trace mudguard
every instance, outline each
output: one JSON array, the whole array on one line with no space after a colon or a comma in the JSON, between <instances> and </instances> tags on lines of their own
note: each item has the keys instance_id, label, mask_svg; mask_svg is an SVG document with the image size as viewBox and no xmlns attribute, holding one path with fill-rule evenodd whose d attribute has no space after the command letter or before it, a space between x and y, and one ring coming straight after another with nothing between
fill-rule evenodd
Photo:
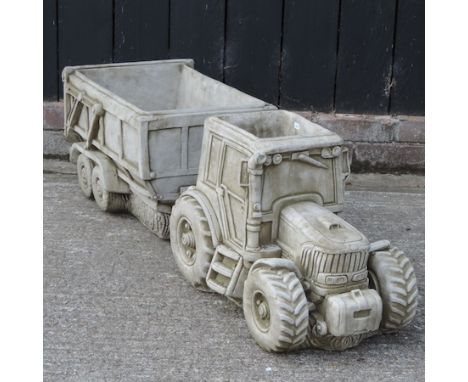
<instances>
[{"instance_id":1,"label":"mudguard","mask_svg":"<svg viewBox=\"0 0 468 382\"><path fill-rule=\"evenodd\" d=\"M221 230L216 215L212 206L207 197L203 193L192 186L182 193L179 198L185 196L189 196L195 199L199 204L203 210L208 222L212 236L212 241L215 248L221 243Z\"/></svg>"},{"instance_id":2,"label":"mudguard","mask_svg":"<svg viewBox=\"0 0 468 382\"><path fill-rule=\"evenodd\" d=\"M249 271L249 275L256 269L261 268L265 268L274 270L279 269L286 269L292 272L294 272L299 279L302 279L303 277L299 269L293 261L288 259L282 258L266 258L264 259L260 259L256 261L252 266Z\"/></svg>"}]
</instances>

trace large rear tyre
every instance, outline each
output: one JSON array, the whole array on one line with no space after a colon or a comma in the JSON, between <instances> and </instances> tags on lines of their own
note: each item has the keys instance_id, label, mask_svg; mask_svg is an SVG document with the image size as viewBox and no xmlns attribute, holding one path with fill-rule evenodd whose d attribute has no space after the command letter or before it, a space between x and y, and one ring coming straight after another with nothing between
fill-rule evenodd
<instances>
[{"instance_id":1,"label":"large rear tyre","mask_svg":"<svg viewBox=\"0 0 468 382\"><path fill-rule=\"evenodd\" d=\"M287 270L274 271L274 270L260 268L252 272L248 277L244 285L243 302L243 308L246 321L251 334L257 344L265 350L271 352L284 352L296 349L305 341L308 327L309 315L307 300L302 285L295 274Z\"/></svg>"},{"instance_id":2,"label":"large rear tyre","mask_svg":"<svg viewBox=\"0 0 468 382\"><path fill-rule=\"evenodd\" d=\"M379 251L370 253L369 258L368 265L370 288L374 289L381 295L383 307L382 319L380 327L382 331L394 331L402 328L408 325L413 319L416 313L418 292L416 278L413 266L408 258L398 248L391 248L387 251Z\"/></svg>"},{"instance_id":3,"label":"large rear tyre","mask_svg":"<svg viewBox=\"0 0 468 382\"><path fill-rule=\"evenodd\" d=\"M206 277L213 257L214 251L211 234L207 219L199 203L194 199L188 196L184 196L178 199L172 210L170 221L170 238L173 255L180 271L184 276L194 287L205 290L209 289L206 284Z\"/></svg>"},{"instance_id":4,"label":"large rear tyre","mask_svg":"<svg viewBox=\"0 0 468 382\"><path fill-rule=\"evenodd\" d=\"M99 166L95 166L92 172L92 189L95 200L100 209L106 212L120 212L126 210L126 198L124 194L115 193L107 191L104 185L103 178L101 170Z\"/></svg>"},{"instance_id":5,"label":"large rear tyre","mask_svg":"<svg viewBox=\"0 0 468 382\"><path fill-rule=\"evenodd\" d=\"M77 161L77 170L78 180L82 193L88 198L93 198L92 181L92 174L93 166L92 161L83 154L79 154Z\"/></svg>"}]
</instances>

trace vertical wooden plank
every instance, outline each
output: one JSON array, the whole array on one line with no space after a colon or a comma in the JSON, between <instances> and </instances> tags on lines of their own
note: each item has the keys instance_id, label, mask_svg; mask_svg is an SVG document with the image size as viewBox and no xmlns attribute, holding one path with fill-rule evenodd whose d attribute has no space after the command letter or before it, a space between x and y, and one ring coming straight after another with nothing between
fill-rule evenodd
<instances>
[{"instance_id":1,"label":"vertical wooden plank","mask_svg":"<svg viewBox=\"0 0 468 382\"><path fill-rule=\"evenodd\" d=\"M356 113L369 113L384 114L388 112L392 65L393 38L396 0L347 0L341 2L340 30L337 79L336 83L335 106L337 112Z\"/></svg>"},{"instance_id":2,"label":"vertical wooden plank","mask_svg":"<svg viewBox=\"0 0 468 382\"><path fill-rule=\"evenodd\" d=\"M58 79L57 75L58 71L57 62L57 0L44 0L43 7L43 96L45 100L57 100L58 94Z\"/></svg>"},{"instance_id":3,"label":"vertical wooden plank","mask_svg":"<svg viewBox=\"0 0 468 382\"><path fill-rule=\"evenodd\" d=\"M390 101L391 105L390 112L395 113L417 115L424 115L425 109L425 11L424 0L399 0L398 5L394 62L393 71L393 83L391 97Z\"/></svg>"},{"instance_id":4,"label":"vertical wooden plank","mask_svg":"<svg viewBox=\"0 0 468 382\"><path fill-rule=\"evenodd\" d=\"M115 0L114 27L114 61L119 62L138 61L164 59L168 58L169 34L169 0Z\"/></svg>"},{"instance_id":5,"label":"vertical wooden plank","mask_svg":"<svg viewBox=\"0 0 468 382\"><path fill-rule=\"evenodd\" d=\"M280 95L280 103L283 108L308 109L325 112L333 110L334 86L335 82L337 37L339 0L292 0L285 2L281 72Z\"/></svg>"},{"instance_id":6,"label":"vertical wooden plank","mask_svg":"<svg viewBox=\"0 0 468 382\"><path fill-rule=\"evenodd\" d=\"M267 102L277 104L278 100L282 13L283 0L231 0L227 2L226 35L224 78L226 83Z\"/></svg>"},{"instance_id":7,"label":"vertical wooden plank","mask_svg":"<svg viewBox=\"0 0 468 382\"><path fill-rule=\"evenodd\" d=\"M224 36L225 0L171 0L170 45L170 53L172 58L193 58L195 61L195 68L205 74L222 81L223 76Z\"/></svg>"},{"instance_id":8,"label":"vertical wooden plank","mask_svg":"<svg viewBox=\"0 0 468 382\"><path fill-rule=\"evenodd\" d=\"M70 0L59 0L59 37L58 41L59 51L59 67L60 73L64 66L70 65L89 64L95 64L112 62L113 54L113 0L82 0L78 1ZM63 86L60 86L60 98L63 94Z\"/></svg>"}]
</instances>

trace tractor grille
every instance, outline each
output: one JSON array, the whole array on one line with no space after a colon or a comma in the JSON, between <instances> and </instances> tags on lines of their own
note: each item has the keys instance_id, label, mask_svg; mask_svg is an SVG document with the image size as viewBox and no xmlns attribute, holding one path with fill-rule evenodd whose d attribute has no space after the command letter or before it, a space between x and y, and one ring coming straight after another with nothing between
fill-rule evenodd
<instances>
[{"instance_id":1,"label":"tractor grille","mask_svg":"<svg viewBox=\"0 0 468 382\"><path fill-rule=\"evenodd\" d=\"M303 249L301 257L301 263L305 276L310 279L316 279L319 273L353 273L363 269L366 267L368 256L368 252L365 250L355 252L335 254L328 254L314 248L307 247Z\"/></svg>"}]
</instances>

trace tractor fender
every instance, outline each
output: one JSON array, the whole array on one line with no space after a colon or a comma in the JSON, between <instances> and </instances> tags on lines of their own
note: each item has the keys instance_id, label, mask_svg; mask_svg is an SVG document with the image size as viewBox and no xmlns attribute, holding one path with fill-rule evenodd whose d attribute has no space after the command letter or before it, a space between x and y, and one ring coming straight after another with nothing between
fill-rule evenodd
<instances>
[{"instance_id":1,"label":"tractor fender","mask_svg":"<svg viewBox=\"0 0 468 382\"><path fill-rule=\"evenodd\" d=\"M80 142L81 143L75 143L71 146L70 153L70 161L75 164L80 153L84 155L92 161L101 169L102 179L105 190L109 192L129 194L130 190L129 185L118 176L117 168L111 159L101 152L92 150L88 150L84 147L84 143Z\"/></svg>"},{"instance_id":2,"label":"tractor fender","mask_svg":"<svg viewBox=\"0 0 468 382\"><path fill-rule=\"evenodd\" d=\"M180 195L179 199L185 196L191 197L197 201L201 207L208 221L208 224L211 232L213 244L215 248L221 243L221 231L217 217L213 208L207 197L199 190L198 190L194 186L190 187Z\"/></svg>"},{"instance_id":3,"label":"tractor fender","mask_svg":"<svg viewBox=\"0 0 468 382\"><path fill-rule=\"evenodd\" d=\"M286 269L292 272L294 272L299 279L302 279L302 275L299 269L293 261L288 259L282 258L263 258L265 259L260 259L254 262L249 271L249 275L255 270L259 268L264 268L273 270Z\"/></svg>"}]
</instances>

